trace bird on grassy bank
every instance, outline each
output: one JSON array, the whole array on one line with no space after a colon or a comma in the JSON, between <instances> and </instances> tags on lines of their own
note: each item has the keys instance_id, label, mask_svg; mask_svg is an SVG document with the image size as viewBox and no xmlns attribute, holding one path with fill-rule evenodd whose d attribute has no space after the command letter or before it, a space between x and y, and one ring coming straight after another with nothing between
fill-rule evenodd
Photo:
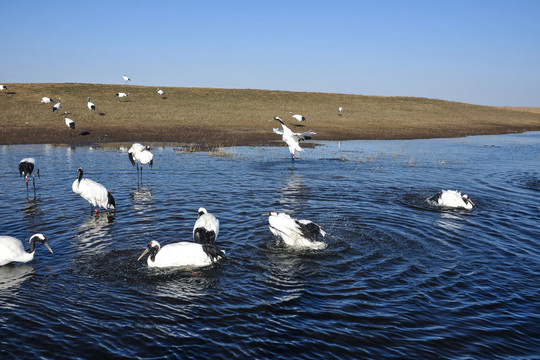
<instances>
[{"instance_id":1,"label":"bird on grassy bank","mask_svg":"<svg viewBox=\"0 0 540 360\"><path fill-rule=\"evenodd\" d=\"M317 133L311 131L302 133L295 133L291 131L288 127L284 125L283 121L278 117L274 117L274 120L280 122L282 126L282 130L276 129L278 128L273 128L273 131L277 134L282 135L282 140L288 145L291 156L293 162L295 158L295 151L303 152L303 149L299 146L299 142L311 139L313 135Z\"/></svg>"},{"instance_id":2,"label":"bird on grassy bank","mask_svg":"<svg viewBox=\"0 0 540 360\"><path fill-rule=\"evenodd\" d=\"M32 236L29 240L30 244L30 248L29 252L26 252L21 241L15 237L7 236L0 236L0 267L14 262L18 262L25 263L33 260L36 246L36 242L43 243L52 254L53 252L46 239L45 235L39 233Z\"/></svg>"},{"instance_id":3,"label":"bird on grassy bank","mask_svg":"<svg viewBox=\"0 0 540 360\"><path fill-rule=\"evenodd\" d=\"M89 109L90 110L95 111L96 109L96 108L94 103L90 101L90 97L88 97L88 101L87 105Z\"/></svg>"},{"instance_id":4,"label":"bird on grassy bank","mask_svg":"<svg viewBox=\"0 0 540 360\"><path fill-rule=\"evenodd\" d=\"M134 143L128 151L128 155L129 159L133 166L136 166L138 179L139 179L139 167L140 165L140 177L142 183L142 174L143 164L149 164L151 168L153 165L153 154L149 151L150 147L148 146L144 146L139 143ZM139 165L136 165L137 162Z\"/></svg>"},{"instance_id":5,"label":"bird on grassy bank","mask_svg":"<svg viewBox=\"0 0 540 360\"><path fill-rule=\"evenodd\" d=\"M299 249L312 249L317 250L324 249L327 245L321 241L317 241L319 235L323 237L326 236L326 232L321 229L320 226L309 220L298 220L291 218L288 214L271 211L270 213L262 214L264 216L268 216L269 228L272 234L281 238L287 246Z\"/></svg>"},{"instance_id":6,"label":"bird on grassy bank","mask_svg":"<svg viewBox=\"0 0 540 360\"><path fill-rule=\"evenodd\" d=\"M73 182L72 187L73 192L80 195L91 204L91 211L95 209L96 215L98 211L98 207L101 207L105 209L115 209L116 204L114 199L110 192L102 185L90 179L83 179L83 169L78 167L78 178Z\"/></svg>"},{"instance_id":7,"label":"bird on grassy bank","mask_svg":"<svg viewBox=\"0 0 540 360\"><path fill-rule=\"evenodd\" d=\"M340 106L338 109L338 115L341 116L343 112L343 107Z\"/></svg>"},{"instance_id":8,"label":"bird on grassy bank","mask_svg":"<svg viewBox=\"0 0 540 360\"><path fill-rule=\"evenodd\" d=\"M54 101L51 98L47 97L42 97L41 99L41 103L51 103Z\"/></svg>"},{"instance_id":9,"label":"bird on grassy bank","mask_svg":"<svg viewBox=\"0 0 540 360\"><path fill-rule=\"evenodd\" d=\"M137 262L148 253L147 264L150 267L201 267L211 265L223 258L224 252L220 250L215 246L210 244L201 244L189 242L179 242L162 246L156 241L151 241L147 246L143 253L138 257Z\"/></svg>"},{"instance_id":10,"label":"bird on grassy bank","mask_svg":"<svg viewBox=\"0 0 540 360\"><path fill-rule=\"evenodd\" d=\"M59 110L61 106L61 98L59 98L58 103L56 103L53 107L52 111L54 112Z\"/></svg>"},{"instance_id":11,"label":"bird on grassy bank","mask_svg":"<svg viewBox=\"0 0 540 360\"><path fill-rule=\"evenodd\" d=\"M470 196L466 194L462 195L459 191L453 190L442 190L442 191L429 198L428 197L428 201L440 206L452 208L457 208L472 209L475 205L473 201L468 197Z\"/></svg>"},{"instance_id":12,"label":"bird on grassy bank","mask_svg":"<svg viewBox=\"0 0 540 360\"><path fill-rule=\"evenodd\" d=\"M160 89L159 89L158 88L157 93L161 96L162 96L163 99L164 91Z\"/></svg>"},{"instance_id":13,"label":"bird on grassy bank","mask_svg":"<svg viewBox=\"0 0 540 360\"><path fill-rule=\"evenodd\" d=\"M66 111L64 115L65 117L65 123L70 129L70 137L72 134L73 129L75 129L75 124L73 120L69 118L67 118L67 113Z\"/></svg>"},{"instance_id":14,"label":"bird on grassy bank","mask_svg":"<svg viewBox=\"0 0 540 360\"><path fill-rule=\"evenodd\" d=\"M28 176L32 176L33 180L34 197L36 193L35 182L35 176L33 172L35 165L35 159L33 158L25 158L20 161L18 168L19 168L19 170L20 176L24 176L26 184L27 192L27 198L28 196ZM39 176L39 170L38 168L37 172L38 178Z\"/></svg>"},{"instance_id":15,"label":"bird on grassy bank","mask_svg":"<svg viewBox=\"0 0 540 360\"><path fill-rule=\"evenodd\" d=\"M193 230L193 238L195 242L203 244L211 244L215 243L219 233L219 220L212 214L207 212L205 208L202 207L198 209L198 217L195 223Z\"/></svg>"},{"instance_id":16,"label":"bird on grassy bank","mask_svg":"<svg viewBox=\"0 0 540 360\"><path fill-rule=\"evenodd\" d=\"M295 119L300 122L302 122L306 121L306 118L303 116L298 114L294 114L291 112L290 111L290 115Z\"/></svg>"},{"instance_id":17,"label":"bird on grassy bank","mask_svg":"<svg viewBox=\"0 0 540 360\"><path fill-rule=\"evenodd\" d=\"M125 74L123 75L123 79L126 83L130 82L130 78Z\"/></svg>"},{"instance_id":18,"label":"bird on grassy bank","mask_svg":"<svg viewBox=\"0 0 540 360\"><path fill-rule=\"evenodd\" d=\"M121 92L117 93L116 93L115 97L117 97L121 98L129 96L131 94L127 93L128 94Z\"/></svg>"},{"instance_id":19,"label":"bird on grassy bank","mask_svg":"<svg viewBox=\"0 0 540 360\"><path fill-rule=\"evenodd\" d=\"M4 85L0 85L0 91L7 89L8 88Z\"/></svg>"}]
</instances>

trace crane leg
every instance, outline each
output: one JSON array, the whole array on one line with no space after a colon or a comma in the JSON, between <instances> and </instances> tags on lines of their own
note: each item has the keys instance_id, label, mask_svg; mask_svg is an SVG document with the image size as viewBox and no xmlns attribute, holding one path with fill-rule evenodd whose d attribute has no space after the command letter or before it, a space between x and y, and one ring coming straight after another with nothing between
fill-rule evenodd
<instances>
[{"instance_id":1,"label":"crane leg","mask_svg":"<svg viewBox=\"0 0 540 360\"><path fill-rule=\"evenodd\" d=\"M28 181L26 177L25 181L26 183L27 197L28 199Z\"/></svg>"},{"instance_id":2,"label":"crane leg","mask_svg":"<svg viewBox=\"0 0 540 360\"><path fill-rule=\"evenodd\" d=\"M36 196L36 190L35 183L35 179L33 176L33 183L34 195L34 199Z\"/></svg>"}]
</instances>

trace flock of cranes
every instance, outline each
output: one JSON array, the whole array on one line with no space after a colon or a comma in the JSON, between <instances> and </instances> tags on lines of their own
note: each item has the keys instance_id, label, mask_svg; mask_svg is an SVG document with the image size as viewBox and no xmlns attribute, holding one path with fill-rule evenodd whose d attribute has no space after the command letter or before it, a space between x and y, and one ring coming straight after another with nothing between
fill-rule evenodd
<instances>
[{"instance_id":1,"label":"flock of cranes","mask_svg":"<svg viewBox=\"0 0 540 360\"><path fill-rule=\"evenodd\" d=\"M187 266L192 267L208 266L224 258L225 252L216 247L219 230L219 220L202 206L197 212L198 216L193 227L193 242L179 242L162 246L155 240L149 242L146 248L137 260L141 260L147 254L147 266L154 267ZM321 250L326 247L325 242L319 240L320 237L324 238L326 233L320 226L309 220L292 218L289 214L272 211L263 215L268 216L268 227L272 234L280 238L289 247L299 249ZM73 191L89 202L92 212L98 213L98 208L115 211L116 203L114 197L102 184L87 178L83 178L83 168L78 168L77 177L71 186ZM26 252L20 240L9 236L0 236L0 266L15 262L27 262L33 260L35 251L36 243L42 243L53 253L43 234L35 234L29 239L30 251ZM299 142L311 139L316 133L312 131L297 133L288 128L282 119L276 116L272 119L281 123L281 129L273 128L274 133L282 136L282 140L287 144L293 164L295 159L295 152L303 152ZM436 206L470 209L475 205L469 197L454 190L443 190L426 200ZM137 168L137 179L142 183L143 164L152 167L154 155L150 151L150 147L135 142L128 151L129 162ZM24 158L19 163L19 174L25 178L27 195L29 191L28 178L32 177L34 197L36 193L34 170L36 163L35 158ZM69 118L66 110L64 114L65 123L71 130L75 129L75 122ZM291 117L299 122L306 122L306 116L290 113ZM95 105L88 96L87 108L91 111L97 110ZM61 97L51 111L57 112L61 106ZM43 97L40 102L48 104L54 101L48 97ZM121 92L114 96L121 98L130 94ZM126 84L132 80L126 75L122 75ZM338 107L338 115L342 115L344 107ZM165 92L158 88L157 93L163 97ZM5 85L0 85L0 90L6 89ZM39 168L36 172L39 178Z\"/></svg>"}]
</instances>

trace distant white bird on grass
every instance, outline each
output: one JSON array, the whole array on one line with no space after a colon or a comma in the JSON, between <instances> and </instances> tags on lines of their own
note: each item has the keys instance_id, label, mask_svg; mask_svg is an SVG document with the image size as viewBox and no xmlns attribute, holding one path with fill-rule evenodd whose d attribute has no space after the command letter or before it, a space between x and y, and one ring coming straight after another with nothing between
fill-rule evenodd
<instances>
[{"instance_id":1,"label":"distant white bird on grass","mask_svg":"<svg viewBox=\"0 0 540 360\"><path fill-rule=\"evenodd\" d=\"M0 267L14 262L18 262L25 263L33 260L36 246L36 242L43 243L52 254L53 252L46 240L45 234L34 234L29 240L30 244L30 248L29 252L26 252L21 241L19 239L9 236L0 236Z\"/></svg>"},{"instance_id":2,"label":"distant white bird on grass","mask_svg":"<svg viewBox=\"0 0 540 360\"><path fill-rule=\"evenodd\" d=\"M121 92L117 93L116 93L115 97L117 97L121 98L129 96L131 94L127 93L128 94Z\"/></svg>"},{"instance_id":3,"label":"distant white bird on grass","mask_svg":"<svg viewBox=\"0 0 540 360\"><path fill-rule=\"evenodd\" d=\"M56 103L53 107L52 111L54 112L59 110L61 106L61 98L59 98L58 103Z\"/></svg>"},{"instance_id":4,"label":"distant white bird on grass","mask_svg":"<svg viewBox=\"0 0 540 360\"><path fill-rule=\"evenodd\" d=\"M219 233L219 220L215 216L210 213L203 207L198 209L198 217L195 223L193 230L193 238L195 242L203 244L211 244L215 243Z\"/></svg>"},{"instance_id":5,"label":"distant white bird on grass","mask_svg":"<svg viewBox=\"0 0 540 360\"><path fill-rule=\"evenodd\" d=\"M343 107L340 106L338 109L338 115L341 116L343 112Z\"/></svg>"},{"instance_id":6,"label":"distant white bird on grass","mask_svg":"<svg viewBox=\"0 0 540 360\"><path fill-rule=\"evenodd\" d=\"M281 135L284 142L288 145L291 156L293 162L295 158L295 151L303 152L303 149L299 146L299 142L311 139L313 135L317 133L311 131L302 133L295 133L291 131L288 127L284 125L283 121L278 117L274 117L274 121L275 120L280 122L282 126L282 131L276 128L272 128L274 132Z\"/></svg>"},{"instance_id":7,"label":"distant white bird on grass","mask_svg":"<svg viewBox=\"0 0 540 360\"><path fill-rule=\"evenodd\" d=\"M201 267L210 265L220 260L224 256L224 252L220 250L215 246L210 244L201 244L189 242L179 242L162 246L156 241L151 241L143 253L139 256L138 261L148 253L147 263L149 267Z\"/></svg>"},{"instance_id":8,"label":"distant white bird on grass","mask_svg":"<svg viewBox=\"0 0 540 360\"><path fill-rule=\"evenodd\" d=\"M475 205L472 201L467 194L461 195L460 191L454 190L442 190L442 191L429 198L428 201L440 206L452 208L457 208L472 209Z\"/></svg>"},{"instance_id":9,"label":"distant white bird on grass","mask_svg":"<svg viewBox=\"0 0 540 360\"><path fill-rule=\"evenodd\" d=\"M4 85L0 85L0 91L7 89L8 88Z\"/></svg>"},{"instance_id":10,"label":"distant white bird on grass","mask_svg":"<svg viewBox=\"0 0 540 360\"><path fill-rule=\"evenodd\" d=\"M19 163L19 167L18 165L20 176L24 176L26 184L27 192L27 198L28 196L28 176L32 176L33 180L33 183L34 195L36 194L35 181L35 176L33 172L35 165L36 160L33 158L23 158ZM39 170L38 168L37 172L38 178L39 176Z\"/></svg>"},{"instance_id":11,"label":"distant white bird on grass","mask_svg":"<svg viewBox=\"0 0 540 360\"><path fill-rule=\"evenodd\" d=\"M73 120L69 118L67 118L67 113L66 111L64 115L65 117L65 123L70 129L70 137L72 134L73 129L75 129L75 124Z\"/></svg>"},{"instance_id":12,"label":"distant white bird on grass","mask_svg":"<svg viewBox=\"0 0 540 360\"><path fill-rule=\"evenodd\" d=\"M47 97L42 97L41 99L41 103L51 103L54 101L51 98Z\"/></svg>"},{"instance_id":13,"label":"distant white bird on grass","mask_svg":"<svg viewBox=\"0 0 540 360\"><path fill-rule=\"evenodd\" d=\"M164 93L164 91L160 89L158 89L157 92L159 95L163 97Z\"/></svg>"},{"instance_id":14,"label":"distant white bird on grass","mask_svg":"<svg viewBox=\"0 0 540 360\"><path fill-rule=\"evenodd\" d=\"M95 208L96 215L99 207L106 209L115 209L116 204L114 199L110 192L102 185L90 179L83 179L83 169L79 167L78 171L78 175L77 179L73 182L72 189L76 194L78 194L90 203L91 207L91 211Z\"/></svg>"},{"instance_id":15,"label":"distant white bird on grass","mask_svg":"<svg viewBox=\"0 0 540 360\"><path fill-rule=\"evenodd\" d=\"M129 159L133 166L136 166L137 170L137 175L139 179L139 165L136 165L136 163L140 164L140 176L142 182L142 172L143 164L149 164L151 168L153 165L153 154L149 151L150 147L148 146L144 146L139 143L134 143L128 151L128 155Z\"/></svg>"},{"instance_id":16,"label":"distant white bird on grass","mask_svg":"<svg viewBox=\"0 0 540 360\"><path fill-rule=\"evenodd\" d=\"M274 235L280 237L289 247L300 249L312 249L317 250L324 249L327 245L321 241L317 241L319 235L323 237L326 236L326 232L321 229L320 226L309 220L298 220L291 218L288 214L272 212L261 215L268 216L269 228Z\"/></svg>"},{"instance_id":17,"label":"distant white bird on grass","mask_svg":"<svg viewBox=\"0 0 540 360\"><path fill-rule=\"evenodd\" d=\"M88 101L87 105L89 109L90 110L91 110L95 111L96 109L96 108L94 103L90 101L90 97L88 97Z\"/></svg>"},{"instance_id":18,"label":"distant white bird on grass","mask_svg":"<svg viewBox=\"0 0 540 360\"><path fill-rule=\"evenodd\" d=\"M303 116L298 114L294 114L291 112L290 111L290 115L295 119L300 122L306 121L306 118Z\"/></svg>"},{"instance_id":19,"label":"distant white bird on grass","mask_svg":"<svg viewBox=\"0 0 540 360\"><path fill-rule=\"evenodd\" d=\"M130 78L125 74L123 75L123 79L126 83L130 82Z\"/></svg>"}]
</instances>

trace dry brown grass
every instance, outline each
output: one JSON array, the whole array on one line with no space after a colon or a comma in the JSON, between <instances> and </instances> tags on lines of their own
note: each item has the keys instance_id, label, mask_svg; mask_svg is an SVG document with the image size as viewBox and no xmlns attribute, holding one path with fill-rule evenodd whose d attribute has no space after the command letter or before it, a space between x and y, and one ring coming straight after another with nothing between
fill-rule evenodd
<instances>
[{"instance_id":1,"label":"dry brown grass","mask_svg":"<svg viewBox=\"0 0 540 360\"><path fill-rule=\"evenodd\" d=\"M270 120L279 115L293 131L315 130L317 139L325 140L453 137L477 134L496 134L540 130L540 112L522 111L505 108L481 106L423 98L366 96L356 95L254 90L164 87L164 98L156 93L157 88L128 85L66 84L6 84L9 88L0 93L0 120L2 124L0 144L30 143L88 143L105 142L160 141L178 143L196 143L216 146L223 145L254 145L280 138L271 131L280 124ZM62 98L62 107L59 113L52 113L52 104L40 104L42 95L55 99ZM62 118L65 110L76 123L76 130L71 138ZM290 117L289 111L307 116L305 127L297 127L296 121ZM88 95L96 105L96 112L89 111L86 105ZM116 92L130 93L129 97L120 99L115 97ZM344 115L338 116L338 106L344 106Z\"/></svg>"}]
</instances>

